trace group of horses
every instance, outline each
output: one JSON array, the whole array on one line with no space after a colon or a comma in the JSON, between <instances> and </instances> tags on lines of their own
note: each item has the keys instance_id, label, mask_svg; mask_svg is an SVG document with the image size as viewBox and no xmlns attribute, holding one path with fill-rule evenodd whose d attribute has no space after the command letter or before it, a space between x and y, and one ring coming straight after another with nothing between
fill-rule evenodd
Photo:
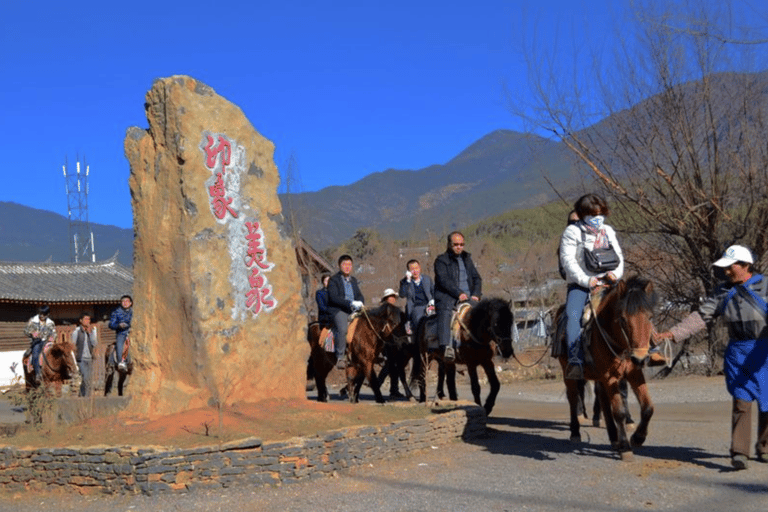
<instances>
[{"instance_id":1,"label":"group of horses","mask_svg":"<svg viewBox=\"0 0 768 512\"><path fill-rule=\"evenodd\" d=\"M455 372L457 364L465 365L474 401L490 414L493 409L500 385L492 358L499 352L504 359L514 356L512 337L514 320L510 302L492 297L467 308L455 322L457 328L454 333L459 342L455 362L442 361L442 351L430 346L428 339L428 319L423 320L410 338L405 328L406 316L396 305L385 303L375 309L363 309L351 330L347 346L346 389L350 402L357 403L362 384L367 380L378 403L385 401L380 389L381 383L374 368L386 346L388 357L396 357L394 378L402 380L407 398L412 398L411 387L405 376L405 365L412 360L411 380L418 383L420 402L426 402L426 383L427 369L432 361L437 361L439 374L445 376L450 400L456 400ZM647 360L653 326L651 322L656 296L651 282L637 275L617 283L589 305L591 317L582 337L586 356L585 377L600 384L596 398L602 406L607 432L613 449L626 461L632 458L632 447L642 446L646 438L653 409L642 369ZM328 401L327 376L337 363L335 354L327 350L323 343L328 327L314 322L309 325L307 338L311 348L310 365L316 384L318 401ZM575 442L581 441L578 405L583 404L580 381L565 379L566 392L570 408L570 439ZM618 389L623 380L629 383L637 397L641 410L640 421L631 437L627 437L626 421L629 411ZM552 337L553 355L557 357L565 373L567 362L564 334L562 328ZM491 389L482 404L478 367L483 367ZM562 306L556 315L555 324L564 315ZM438 397L443 393L440 378Z\"/></svg>"},{"instance_id":2,"label":"group of horses","mask_svg":"<svg viewBox=\"0 0 768 512\"><path fill-rule=\"evenodd\" d=\"M41 374L39 379L32 368L30 348L24 354L22 360L26 389L30 390L42 387L53 392L57 396L61 396L64 382L75 382L81 378L75 355L75 347L70 341L62 340L62 341L46 343L41 350L40 359ZM107 348L104 355L104 396L108 396L112 391L114 385L119 396L123 396L129 377L133 370L133 364L131 358L127 357L127 367L124 371L118 368L115 356L115 344L111 343ZM128 343L124 351L128 353Z\"/></svg>"}]
</instances>

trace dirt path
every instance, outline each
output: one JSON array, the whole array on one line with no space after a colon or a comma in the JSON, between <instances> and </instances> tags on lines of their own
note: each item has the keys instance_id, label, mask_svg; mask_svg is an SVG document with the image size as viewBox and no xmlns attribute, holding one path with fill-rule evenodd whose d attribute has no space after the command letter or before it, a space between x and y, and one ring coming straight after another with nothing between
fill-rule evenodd
<instances>
[{"instance_id":1,"label":"dirt path","mask_svg":"<svg viewBox=\"0 0 768 512\"><path fill-rule=\"evenodd\" d=\"M568 441L567 413L562 382L540 381L504 385L486 436L471 443L454 443L419 455L358 468L341 474L336 478L301 483L280 488L242 488L184 495L85 497L30 494L0 498L0 510L37 511L52 510L90 512L134 510L172 511L256 510L335 510L342 511L521 510L544 511L583 510L717 510L764 511L768 502L768 466L752 461L748 471L732 472L729 461L730 401L721 378L691 377L650 383L650 392L657 406L646 446L638 449L632 463L621 463L610 449L605 429L588 426L582 431L585 442L577 446ZM460 396L468 397L468 389L461 387Z\"/></svg>"}]
</instances>

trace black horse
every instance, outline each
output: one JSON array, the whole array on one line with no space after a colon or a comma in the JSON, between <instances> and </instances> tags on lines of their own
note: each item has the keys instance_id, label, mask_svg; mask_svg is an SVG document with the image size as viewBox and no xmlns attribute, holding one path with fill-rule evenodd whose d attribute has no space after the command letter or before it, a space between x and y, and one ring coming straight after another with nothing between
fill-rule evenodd
<instances>
[{"instance_id":1,"label":"black horse","mask_svg":"<svg viewBox=\"0 0 768 512\"><path fill-rule=\"evenodd\" d=\"M429 350L427 337L428 325L432 318L420 324L417 334L421 357L414 363L414 372L419 381L420 401L426 401L426 373L430 360L436 360L444 366L449 395L452 400L457 398L455 379L456 364L465 364L469 375L471 388L475 403L482 405L477 367L481 366L485 371L491 389L483 407L488 415L492 411L500 388L500 383L496 375L493 359L498 345L504 359L513 355L512 334L514 319L509 302L498 298L482 299L458 319L460 345L457 350L456 360L452 363L442 361L442 350Z\"/></svg>"}]
</instances>

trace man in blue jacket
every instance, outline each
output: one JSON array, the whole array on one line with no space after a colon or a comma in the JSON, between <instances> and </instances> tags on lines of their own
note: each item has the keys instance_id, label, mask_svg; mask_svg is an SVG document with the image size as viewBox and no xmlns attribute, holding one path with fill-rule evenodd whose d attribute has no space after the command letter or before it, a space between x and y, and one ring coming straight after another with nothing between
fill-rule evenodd
<instances>
[{"instance_id":1,"label":"man in blue jacket","mask_svg":"<svg viewBox=\"0 0 768 512\"><path fill-rule=\"evenodd\" d=\"M132 297L129 295L123 295L121 298L121 306L114 311L110 318L109 328L116 331L115 357L118 371L127 371L126 355L123 353L126 339L129 336L132 319Z\"/></svg>"},{"instance_id":2,"label":"man in blue jacket","mask_svg":"<svg viewBox=\"0 0 768 512\"><path fill-rule=\"evenodd\" d=\"M457 304L464 301L477 302L481 299L482 280L474 265L470 253L464 251L465 243L463 234L455 230L447 236L447 251L436 258L434 265L435 279L435 296L438 327L438 335L440 347L443 351L443 361L452 363L455 358L455 351L451 341L451 320L453 311Z\"/></svg>"},{"instance_id":3,"label":"man in blue jacket","mask_svg":"<svg viewBox=\"0 0 768 512\"><path fill-rule=\"evenodd\" d=\"M346 367L345 355L347 330L350 314L361 309L364 304L364 298L360 290L356 279L351 275L353 267L353 261L351 256L344 254L338 260L339 271L328 280L328 310L333 320L335 343L335 349L337 360L337 368L342 369Z\"/></svg>"}]
</instances>

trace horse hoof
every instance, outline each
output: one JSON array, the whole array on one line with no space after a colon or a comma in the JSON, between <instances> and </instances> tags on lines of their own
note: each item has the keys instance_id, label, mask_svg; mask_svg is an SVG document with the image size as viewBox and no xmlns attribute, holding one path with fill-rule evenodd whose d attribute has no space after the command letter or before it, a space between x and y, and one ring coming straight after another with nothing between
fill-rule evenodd
<instances>
[{"instance_id":1,"label":"horse hoof","mask_svg":"<svg viewBox=\"0 0 768 512\"><path fill-rule=\"evenodd\" d=\"M581 436L579 435L572 435L570 438L570 442L575 443L581 443L582 441Z\"/></svg>"},{"instance_id":2,"label":"horse hoof","mask_svg":"<svg viewBox=\"0 0 768 512\"><path fill-rule=\"evenodd\" d=\"M630 439L631 446L635 447L639 447L643 445L645 441L645 437L641 437L637 435L633 435Z\"/></svg>"},{"instance_id":3,"label":"horse hoof","mask_svg":"<svg viewBox=\"0 0 768 512\"><path fill-rule=\"evenodd\" d=\"M633 452L629 451L625 451L627 452L621 452L620 455L622 461L625 462L632 462L633 460Z\"/></svg>"},{"instance_id":4,"label":"horse hoof","mask_svg":"<svg viewBox=\"0 0 768 512\"><path fill-rule=\"evenodd\" d=\"M619 451L619 445L618 441L614 441L612 442L611 443L611 449L614 451Z\"/></svg>"}]
</instances>

